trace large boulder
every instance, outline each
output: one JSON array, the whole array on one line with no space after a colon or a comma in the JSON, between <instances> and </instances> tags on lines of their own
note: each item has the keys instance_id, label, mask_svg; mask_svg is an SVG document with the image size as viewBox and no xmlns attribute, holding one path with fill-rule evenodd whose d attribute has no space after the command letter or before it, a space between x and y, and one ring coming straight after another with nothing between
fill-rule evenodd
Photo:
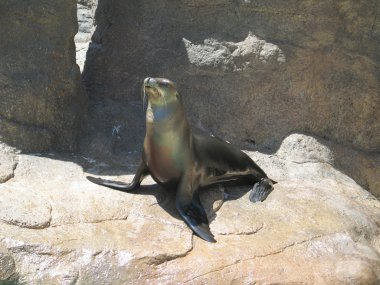
<instances>
[{"instance_id":1,"label":"large boulder","mask_svg":"<svg viewBox=\"0 0 380 285\"><path fill-rule=\"evenodd\" d=\"M194 124L240 145L247 141L253 147L276 148L291 131L306 132L364 151L378 151L380 147L380 98L377 93L380 88L380 57L378 52L380 44L380 7L375 0L360 2L349 0L333 4L329 1L288 1L284 2L252 1L207 1L203 0L161 1L105 1L99 2L95 18L97 26L91 43L83 73L87 89L91 95L123 102L139 100L142 81L146 76L167 77L178 82L189 116Z\"/></svg>"},{"instance_id":2,"label":"large boulder","mask_svg":"<svg viewBox=\"0 0 380 285\"><path fill-rule=\"evenodd\" d=\"M81 85L79 69L75 62L75 51L73 38L77 31L76 8L76 1L32 1L34 2L5 0L0 2L0 32L1 36L0 47L0 140L26 151L41 151L53 148L60 150L75 150L82 115L86 113L85 98Z\"/></svg>"},{"instance_id":3,"label":"large boulder","mask_svg":"<svg viewBox=\"0 0 380 285\"><path fill-rule=\"evenodd\" d=\"M212 244L204 241L193 235L176 212L173 192L163 190L148 179L145 187L134 193L125 193L93 184L85 179L85 175L100 175L115 180L130 181L134 170L130 163L116 167L110 163L96 161L89 157L49 155L45 156L16 155L18 163L12 178L0 185L0 279L29 284L275 284L380 284L380 202L373 196L331 165L333 153L314 138L298 135L286 138L275 156L254 152L247 152L272 178L278 181L273 191L264 202L253 204L248 198L249 187L217 187L201 192L201 200L209 216L211 229L218 243ZM131 156L130 160L136 164L139 158ZM293 143L300 139L299 148ZM227 192L229 199L224 201Z\"/></svg>"}]
</instances>

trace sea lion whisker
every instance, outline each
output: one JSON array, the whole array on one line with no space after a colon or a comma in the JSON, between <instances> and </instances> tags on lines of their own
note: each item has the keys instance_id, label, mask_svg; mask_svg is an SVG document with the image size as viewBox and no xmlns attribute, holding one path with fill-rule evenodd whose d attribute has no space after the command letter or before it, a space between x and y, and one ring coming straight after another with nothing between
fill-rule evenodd
<instances>
[{"instance_id":1,"label":"sea lion whisker","mask_svg":"<svg viewBox=\"0 0 380 285\"><path fill-rule=\"evenodd\" d=\"M165 96L162 96L164 102L165 108L165 112L167 112L167 102Z\"/></svg>"},{"instance_id":2,"label":"sea lion whisker","mask_svg":"<svg viewBox=\"0 0 380 285\"><path fill-rule=\"evenodd\" d=\"M143 99L142 97L143 101L143 112L145 110L146 98L146 89L144 85L143 84L142 93Z\"/></svg>"}]
</instances>

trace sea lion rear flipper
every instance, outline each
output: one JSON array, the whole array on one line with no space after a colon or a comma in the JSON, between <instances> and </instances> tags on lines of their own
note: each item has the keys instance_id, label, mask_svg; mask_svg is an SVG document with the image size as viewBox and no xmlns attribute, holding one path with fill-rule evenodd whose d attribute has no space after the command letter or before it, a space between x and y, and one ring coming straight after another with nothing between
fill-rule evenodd
<instances>
[{"instance_id":1,"label":"sea lion rear flipper","mask_svg":"<svg viewBox=\"0 0 380 285\"><path fill-rule=\"evenodd\" d=\"M274 183L268 178L263 178L257 183L256 183L252 189L249 197L250 201L256 203L254 202L264 201L271 192L272 192Z\"/></svg>"},{"instance_id":2,"label":"sea lion rear flipper","mask_svg":"<svg viewBox=\"0 0 380 285\"><path fill-rule=\"evenodd\" d=\"M216 241L213 235L210 230L208 221L206 213L200 201L198 192L195 189L193 196L190 195L191 191L187 188L191 186L191 181L188 181L188 183L182 178L179 189L177 190L176 199L176 207L179 213L184 220L187 225L192 229L194 233L203 239L209 242L215 243Z\"/></svg>"},{"instance_id":3,"label":"sea lion rear flipper","mask_svg":"<svg viewBox=\"0 0 380 285\"><path fill-rule=\"evenodd\" d=\"M131 183L126 183L107 180L90 176L86 176L87 179L92 182L96 184L108 187L117 190L127 192L132 191L138 188L140 185L145 176L148 175L148 171L144 163L142 162L141 162L133 179Z\"/></svg>"}]
</instances>

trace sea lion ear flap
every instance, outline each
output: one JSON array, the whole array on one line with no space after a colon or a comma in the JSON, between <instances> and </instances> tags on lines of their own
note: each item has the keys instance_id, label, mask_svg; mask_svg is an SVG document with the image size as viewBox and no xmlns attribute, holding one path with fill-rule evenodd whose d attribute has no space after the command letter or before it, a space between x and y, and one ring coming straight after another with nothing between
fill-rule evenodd
<instances>
[{"instance_id":1,"label":"sea lion ear flap","mask_svg":"<svg viewBox=\"0 0 380 285\"><path fill-rule=\"evenodd\" d=\"M176 94L176 98L180 100L181 98L180 94L177 92Z\"/></svg>"}]
</instances>

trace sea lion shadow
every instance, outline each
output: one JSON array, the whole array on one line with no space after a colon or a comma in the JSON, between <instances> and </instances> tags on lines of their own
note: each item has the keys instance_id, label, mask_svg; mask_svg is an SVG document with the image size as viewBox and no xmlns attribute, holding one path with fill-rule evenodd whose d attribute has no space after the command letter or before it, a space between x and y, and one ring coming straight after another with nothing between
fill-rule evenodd
<instances>
[{"instance_id":1,"label":"sea lion shadow","mask_svg":"<svg viewBox=\"0 0 380 285\"><path fill-rule=\"evenodd\" d=\"M248 192L251 190L251 186L234 186L216 185L211 187L207 187L200 190L201 203L205 210L210 223L216 218L218 211L222 208L224 203L242 198ZM176 194L176 190L167 190L157 184L150 184L148 185L142 185L137 189L127 193L135 195L141 195L154 196L158 205L172 217L178 220L183 220L179 214L175 206ZM119 190L110 189L110 191L121 191Z\"/></svg>"},{"instance_id":2,"label":"sea lion shadow","mask_svg":"<svg viewBox=\"0 0 380 285\"><path fill-rule=\"evenodd\" d=\"M253 188L249 185L241 186L219 185L215 185L200 189L200 193L201 203L205 210L210 224L215 219L219 210L223 207L224 203L242 198ZM171 191L163 188L157 184L153 184L149 185L141 185L139 189L131 193L138 195L149 195L154 196L158 205L172 217L179 220L183 220L179 214L175 206L176 194L175 188Z\"/></svg>"},{"instance_id":3,"label":"sea lion shadow","mask_svg":"<svg viewBox=\"0 0 380 285\"><path fill-rule=\"evenodd\" d=\"M244 199L244 197L253 187L249 185L242 185L238 186L234 185L226 185L220 184L222 185L216 185L206 188L202 189L201 196L201 201L206 211L209 220L211 221L215 219L217 215L217 213L225 204L238 199Z\"/></svg>"},{"instance_id":4,"label":"sea lion shadow","mask_svg":"<svg viewBox=\"0 0 380 285\"><path fill-rule=\"evenodd\" d=\"M147 185L141 185L137 190L131 191L126 192L121 190L114 189L110 189L110 191L117 191L134 195L139 195L154 196L156 200L155 204L160 206L164 210L171 216L176 219L181 220L182 219L177 210L175 206L175 190L169 191L157 184L151 184Z\"/></svg>"},{"instance_id":5,"label":"sea lion shadow","mask_svg":"<svg viewBox=\"0 0 380 285\"><path fill-rule=\"evenodd\" d=\"M113 164L107 165L107 164L104 166L86 166L82 165L83 168L85 173L94 176L119 176L130 175L130 179L133 179L132 178L135 173L138 166L138 165L134 164L130 166L123 166L117 165L116 168Z\"/></svg>"},{"instance_id":6,"label":"sea lion shadow","mask_svg":"<svg viewBox=\"0 0 380 285\"><path fill-rule=\"evenodd\" d=\"M225 192L225 202L226 202L239 199L246 195L248 192L252 191L253 187L253 185L243 185L239 186L222 186L225 187L224 194ZM248 197L245 198L249 199Z\"/></svg>"}]
</instances>

